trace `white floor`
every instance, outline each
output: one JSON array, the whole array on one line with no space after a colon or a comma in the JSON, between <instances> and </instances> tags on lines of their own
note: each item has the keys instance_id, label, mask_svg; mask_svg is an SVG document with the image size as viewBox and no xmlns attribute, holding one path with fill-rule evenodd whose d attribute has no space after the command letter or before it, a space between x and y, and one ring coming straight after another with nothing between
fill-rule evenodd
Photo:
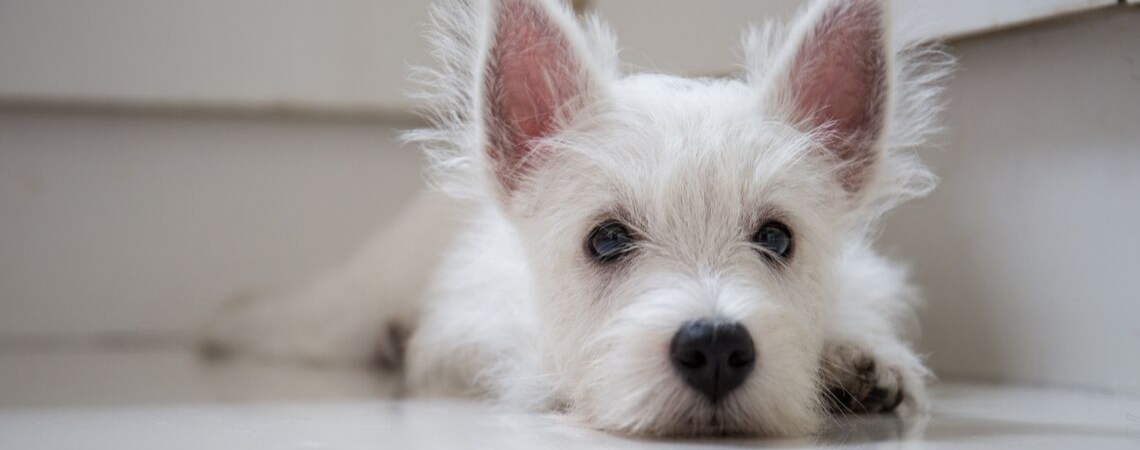
<instances>
[{"instance_id":1,"label":"white floor","mask_svg":"<svg viewBox=\"0 0 1140 450\"><path fill-rule=\"evenodd\" d=\"M446 400L393 400L400 394L398 383L373 373L257 366L246 364L202 364L186 351L108 351L42 348L0 351L0 449L248 449L394 449L439 448L519 449L760 447L767 448L907 448L1140 449L1140 398L1032 389L946 383L934 387L935 409L928 419L902 421L888 417L843 421L820 437L788 441L727 439L691 441L647 441L613 436L560 423L556 418L497 411L476 403Z\"/></svg>"}]
</instances>

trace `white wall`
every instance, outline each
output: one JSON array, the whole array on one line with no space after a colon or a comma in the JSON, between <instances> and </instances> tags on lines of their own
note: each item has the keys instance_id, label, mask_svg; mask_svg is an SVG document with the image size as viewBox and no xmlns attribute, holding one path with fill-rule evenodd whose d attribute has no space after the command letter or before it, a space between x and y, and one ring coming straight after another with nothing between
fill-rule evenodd
<instances>
[{"instance_id":1,"label":"white wall","mask_svg":"<svg viewBox=\"0 0 1140 450\"><path fill-rule=\"evenodd\" d=\"M328 111L373 114L406 113L411 104L404 95L412 86L404 80L410 65L431 62L421 34L430 2L426 0L101 0L96 4L67 0L0 0L0 101L159 106L167 108ZM787 18L803 0L588 0L594 9L613 24L623 42L625 61L637 67L701 75L724 75L739 67L739 38L743 27L772 17ZM908 23L923 22L911 34L928 38L960 36L998 29L1015 24L1116 4L1116 0L901 0L893 2L895 14Z\"/></svg>"},{"instance_id":2,"label":"white wall","mask_svg":"<svg viewBox=\"0 0 1140 450\"><path fill-rule=\"evenodd\" d=\"M950 86L951 103L945 149L925 153L943 182L930 198L907 207L891 221L886 231L888 247L914 261L917 279L929 295L924 349L930 352L933 365L945 376L1140 390L1140 184L1140 8L1123 8L1104 13L955 43L962 69Z\"/></svg>"},{"instance_id":3,"label":"white wall","mask_svg":"<svg viewBox=\"0 0 1140 450\"><path fill-rule=\"evenodd\" d=\"M317 271L344 258L417 191L421 183L418 152L397 145L391 125L263 118L172 116L153 117L13 111L0 111L0 336L70 336L109 331L188 332L212 305L244 289L284 288L298 285Z\"/></svg>"},{"instance_id":4,"label":"white wall","mask_svg":"<svg viewBox=\"0 0 1140 450\"><path fill-rule=\"evenodd\" d=\"M759 24L770 18L786 20L805 2L801 0L723 0L705 1L683 0L593 0L593 8L616 29L623 47L622 57L625 62L640 69L703 75L723 75L737 70L741 65L740 39L742 30L751 24ZM1116 5L1116 0L896 0L890 3L900 39L950 39L998 30L1021 24Z\"/></svg>"},{"instance_id":5,"label":"white wall","mask_svg":"<svg viewBox=\"0 0 1140 450\"><path fill-rule=\"evenodd\" d=\"M409 86L404 80L409 65L429 62L426 43L420 37L429 1L321 0L101 0L96 4L67 0L0 0L0 98L40 101L177 105L258 109L381 111L405 111L409 105L404 94Z\"/></svg>"}]
</instances>

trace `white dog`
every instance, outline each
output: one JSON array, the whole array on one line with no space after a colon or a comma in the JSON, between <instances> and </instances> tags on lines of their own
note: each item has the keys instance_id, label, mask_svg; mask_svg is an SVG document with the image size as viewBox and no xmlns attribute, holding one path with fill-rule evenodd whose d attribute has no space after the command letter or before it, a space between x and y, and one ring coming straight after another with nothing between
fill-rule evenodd
<instances>
[{"instance_id":1,"label":"white dog","mask_svg":"<svg viewBox=\"0 0 1140 450\"><path fill-rule=\"evenodd\" d=\"M894 44L888 31L886 6L880 0L832 0L813 3L788 29L769 25L746 36L747 74L736 79L686 79L656 74L622 75L612 35L595 19L577 20L563 7L546 0L495 0L484 3L453 1L434 7L432 39L440 67L419 72L433 126L407 135L429 152L443 196L428 194L348 264L289 297L232 303L209 324L209 348L277 358L354 363L377 361L405 368L407 382L418 393L489 396L520 408L558 412L589 427L638 435L752 434L793 435L813 432L832 413L924 410L926 367L903 339L917 297L903 270L869 248L879 218L897 203L928 193L936 180L911 154L933 129L941 80L950 69L949 57L928 47Z\"/></svg>"}]
</instances>

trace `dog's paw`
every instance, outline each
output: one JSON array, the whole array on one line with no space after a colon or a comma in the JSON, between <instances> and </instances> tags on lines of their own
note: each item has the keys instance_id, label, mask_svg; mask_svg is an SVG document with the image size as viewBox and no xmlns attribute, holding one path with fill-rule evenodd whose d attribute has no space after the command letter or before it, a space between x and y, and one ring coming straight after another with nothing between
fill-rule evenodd
<instances>
[{"instance_id":1,"label":"dog's paw","mask_svg":"<svg viewBox=\"0 0 1140 450\"><path fill-rule=\"evenodd\" d=\"M876 353L870 346L850 343L834 343L825 348L822 364L825 403L833 414L868 414L893 412L905 402L917 410L925 409L926 402L924 378L929 372L909 349L893 349Z\"/></svg>"}]
</instances>

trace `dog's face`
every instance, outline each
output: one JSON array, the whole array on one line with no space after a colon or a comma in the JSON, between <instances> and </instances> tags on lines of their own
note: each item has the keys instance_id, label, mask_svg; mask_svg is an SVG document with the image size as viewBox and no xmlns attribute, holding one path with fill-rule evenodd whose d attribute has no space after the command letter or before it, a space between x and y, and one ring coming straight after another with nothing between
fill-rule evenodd
<instances>
[{"instance_id":1,"label":"dog's face","mask_svg":"<svg viewBox=\"0 0 1140 450\"><path fill-rule=\"evenodd\" d=\"M585 422L603 428L655 434L703 434L729 432L800 434L816 426L819 395L816 379L825 311L834 297L831 273L845 212L846 192L826 174L826 166L810 155L815 146L805 134L748 104L755 94L747 84L735 81L686 81L662 76L639 76L616 82L612 100L622 111L602 114L587 129L564 133L511 206L538 284L545 362L549 370L558 374L572 411Z\"/></svg>"},{"instance_id":2,"label":"dog's face","mask_svg":"<svg viewBox=\"0 0 1140 450\"><path fill-rule=\"evenodd\" d=\"M592 24L584 29L563 10L538 0L492 1L472 96L485 192L505 212L525 249L535 288L542 363L571 416L593 427L639 434L797 434L814 430L822 416L817 374L828 314L836 296L835 269L840 248L860 219L884 168L882 142L889 104L891 75L880 1L838 0L815 5L790 31L784 44L770 52L753 52L749 77L743 80L688 80L660 75L619 76L614 69L608 35Z\"/></svg>"}]
</instances>

